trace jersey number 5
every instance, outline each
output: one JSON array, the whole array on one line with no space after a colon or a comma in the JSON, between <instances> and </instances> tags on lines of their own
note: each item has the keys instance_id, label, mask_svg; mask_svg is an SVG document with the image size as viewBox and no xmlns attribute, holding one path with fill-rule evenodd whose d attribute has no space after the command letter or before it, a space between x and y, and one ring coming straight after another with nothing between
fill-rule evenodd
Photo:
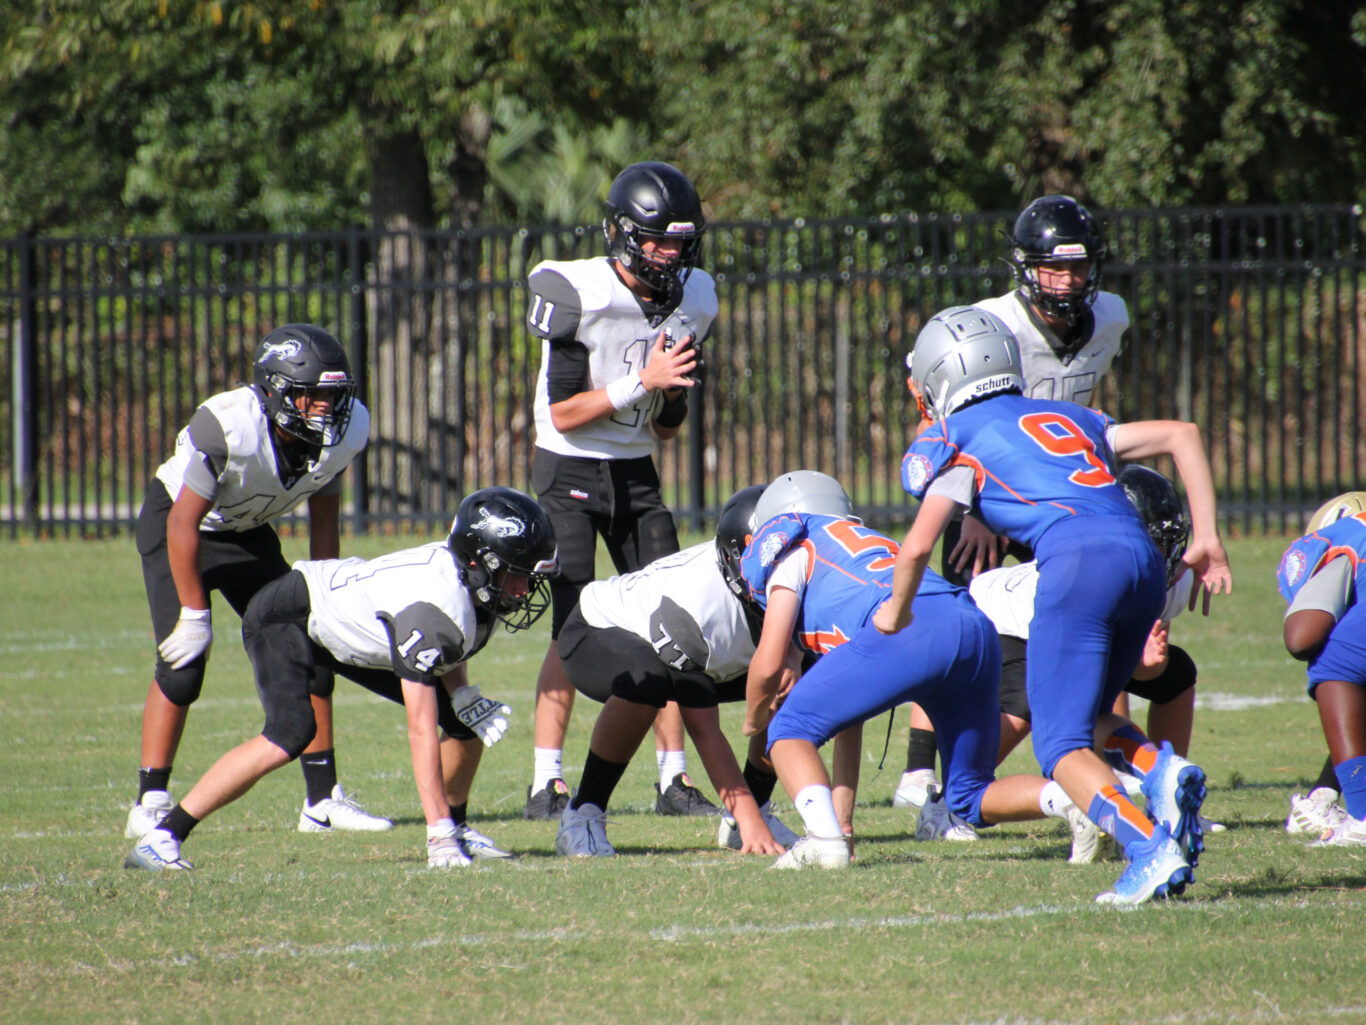
<instances>
[{"instance_id":1,"label":"jersey number 5","mask_svg":"<svg viewBox=\"0 0 1366 1025\"><path fill-rule=\"evenodd\" d=\"M1113 483L1115 479L1108 466L1097 454L1094 442L1082 432L1075 422L1062 414L1049 412L1030 414L1019 418L1019 425L1026 434L1048 454L1062 458L1081 458L1089 468L1073 471L1068 478L1069 482L1088 487L1101 487Z\"/></svg>"}]
</instances>

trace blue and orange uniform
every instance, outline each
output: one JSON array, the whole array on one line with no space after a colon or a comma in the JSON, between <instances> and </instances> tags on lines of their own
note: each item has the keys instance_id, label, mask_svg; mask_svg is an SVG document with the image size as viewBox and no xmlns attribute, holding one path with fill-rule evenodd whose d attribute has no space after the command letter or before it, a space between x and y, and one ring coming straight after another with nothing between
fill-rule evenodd
<instances>
[{"instance_id":1,"label":"blue and orange uniform","mask_svg":"<svg viewBox=\"0 0 1366 1025\"><path fill-rule=\"evenodd\" d=\"M980 826L982 791L992 782L999 739L998 696L1001 647L994 628L962 589L927 571L914 599L914 623L894 636L881 635L870 620L889 594L898 544L857 521L822 515L784 514L760 525L741 559L741 573L752 599L765 609L770 580L799 591L800 604L793 640L812 664L768 724L768 746L785 739L806 740L819 747L842 730L913 699L932 716L945 773L945 799L951 811ZM805 570L796 578L780 569L794 557Z\"/></svg>"},{"instance_id":2,"label":"blue and orange uniform","mask_svg":"<svg viewBox=\"0 0 1366 1025\"><path fill-rule=\"evenodd\" d=\"M903 487L919 500L931 492L949 494L981 518L992 531L1033 547L1040 573L1027 652L1026 688L1034 719L1034 749L1042 771L1050 778L1059 759L1073 750L1091 748L1098 714L1110 707L1138 664L1148 633L1163 607L1166 578L1163 562L1138 513L1116 481L1110 439L1114 422L1102 413L1070 403L1030 399L1017 394L1002 394L958 409L929 428L909 447L902 464ZM1133 754L1145 759L1136 733Z\"/></svg>"},{"instance_id":3,"label":"blue and orange uniform","mask_svg":"<svg viewBox=\"0 0 1366 1025\"><path fill-rule=\"evenodd\" d=\"M1308 662L1308 691L1311 697L1319 684L1328 681L1342 681L1366 687L1366 606L1359 601L1360 588L1366 585L1366 512L1339 519L1295 540L1284 553L1278 567L1277 581L1281 594L1292 606L1303 587L1312 577L1338 558L1345 559L1353 583L1344 602L1345 606L1323 647Z\"/></svg>"}]
</instances>

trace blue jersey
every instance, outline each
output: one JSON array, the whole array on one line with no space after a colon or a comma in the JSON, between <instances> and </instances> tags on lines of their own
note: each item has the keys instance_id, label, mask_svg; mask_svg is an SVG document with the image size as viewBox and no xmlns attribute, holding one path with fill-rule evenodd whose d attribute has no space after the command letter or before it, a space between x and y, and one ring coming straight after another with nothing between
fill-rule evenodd
<instances>
[{"instance_id":1,"label":"blue jersey","mask_svg":"<svg viewBox=\"0 0 1366 1025\"><path fill-rule=\"evenodd\" d=\"M902 461L902 487L920 500L933 480L950 467L970 467L976 479L974 510L995 533L1034 547L1048 528L1061 519L1086 515L1119 516L1138 521L1138 513L1116 481L1106 431L1114 422L1104 414L1072 403L1032 399L1005 393L963 408L934 424L911 445Z\"/></svg>"},{"instance_id":2,"label":"blue jersey","mask_svg":"<svg viewBox=\"0 0 1366 1025\"><path fill-rule=\"evenodd\" d=\"M821 515L784 514L767 521L756 531L741 558L741 574L753 600L766 610L768 584L775 567L787 553L803 548L808 554L808 572L793 637L802 649L820 656L851 639L891 593L892 577L899 546L890 539L856 521ZM928 569L916 595L964 592Z\"/></svg>"},{"instance_id":3,"label":"blue jersey","mask_svg":"<svg viewBox=\"0 0 1366 1025\"><path fill-rule=\"evenodd\" d=\"M1318 570L1337 557L1347 557L1350 561L1357 591L1366 583L1366 519L1366 513L1359 513L1335 521L1294 541L1283 554L1277 572L1277 582L1281 593L1287 602L1292 602L1301 588Z\"/></svg>"}]
</instances>

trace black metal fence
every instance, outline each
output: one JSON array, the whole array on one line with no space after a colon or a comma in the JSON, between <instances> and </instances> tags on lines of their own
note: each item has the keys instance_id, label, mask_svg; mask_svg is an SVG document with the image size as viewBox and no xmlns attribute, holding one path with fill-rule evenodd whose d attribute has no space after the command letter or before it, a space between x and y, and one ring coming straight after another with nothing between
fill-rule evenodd
<instances>
[{"instance_id":1,"label":"black metal fence","mask_svg":"<svg viewBox=\"0 0 1366 1025\"><path fill-rule=\"evenodd\" d=\"M446 523L461 493L494 482L530 489L531 405L541 346L524 328L526 275L540 258L578 258L602 251L596 227L381 234L362 229L306 235L84 239L17 238L0 241L0 337L11 380L0 401L0 521L10 533L102 533L130 527L146 483L200 399L246 380L249 354L260 335L279 323L303 320L326 325L349 348L373 417L371 444L348 481L344 507L354 530L424 528ZM1111 252L1104 285L1128 301L1133 325L1124 353L1099 392L1099 405L1120 419L1177 418L1199 422L1210 447L1225 526L1245 533L1299 528L1303 512L1334 493L1361 487L1366 287L1362 208L1358 206L1113 211L1106 216ZM721 310L705 353L710 372L682 436L658 452L668 500L684 520L700 526L735 489L797 467L819 468L840 477L868 518L888 524L907 518L897 473L910 428L903 358L924 319L946 305L1000 293L1011 287L1001 235L1012 214L888 216L863 220L716 224L709 228L703 264L717 279Z\"/></svg>"}]
</instances>

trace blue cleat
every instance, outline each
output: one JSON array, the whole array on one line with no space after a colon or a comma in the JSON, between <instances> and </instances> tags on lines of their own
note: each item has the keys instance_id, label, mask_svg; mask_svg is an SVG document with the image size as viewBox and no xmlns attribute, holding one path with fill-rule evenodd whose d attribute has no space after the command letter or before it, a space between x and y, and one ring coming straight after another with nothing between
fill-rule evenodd
<instances>
[{"instance_id":1,"label":"blue cleat","mask_svg":"<svg viewBox=\"0 0 1366 1025\"><path fill-rule=\"evenodd\" d=\"M607 838L605 829L606 815L604 810L590 803L585 803L578 810L567 804L561 815L556 840L556 850L563 855L573 857L611 857L617 854Z\"/></svg>"},{"instance_id":2,"label":"blue cleat","mask_svg":"<svg viewBox=\"0 0 1366 1025\"><path fill-rule=\"evenodd\" d=\"M1151 839L1130 843L1124 852L1130 862L1111 890L1096 896L1097 903L1131 906L1136 906L1152 898L1165 898L1180 895L1193 880L1193 874L1179 845L1162 825L1157 824Z\"/></svg>"},{"instance_id":3,"label":"blue cleat","mask_svg":"<svg viewBox=\"0 0 1366 1025\"><path fill-rule=\"evenodd\" d=\"M1206 774L1202 768L1176 755L1169 742L1164 741L1155 766L1142 781L1142 792L1147 800L1149 817L1156 823L1164 827L1178 844L1190 868L1197 867L1199 855L1204 849L1202 820L1199 813L1206 795Z\"/></svg>"}]
</instances>

